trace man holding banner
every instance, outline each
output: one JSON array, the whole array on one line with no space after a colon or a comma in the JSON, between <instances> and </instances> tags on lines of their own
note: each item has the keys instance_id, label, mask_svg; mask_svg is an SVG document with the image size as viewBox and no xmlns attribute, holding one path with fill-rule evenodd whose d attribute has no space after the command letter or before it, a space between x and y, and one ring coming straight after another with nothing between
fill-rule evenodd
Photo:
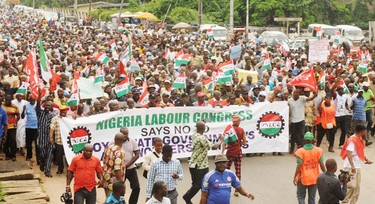
<instances>
[{"instance_id":1,"label":"man holding banner","mask_svg":"<svg viewBox=\"0 0 375 204\"><path fill-rule=\"evenodd\" d=\"M227 149L226 153L227 159L228 157L227 169L230 169L233 162L234 162L235 172L239 180L241 180L241 169L242 155L242 151L241 147L246 144L246 139L245 132L243 128L239 127L241 120L240 116L238 114L234 114L233 116L232 114L232 125L228 125L226 128L224 132L224 142L222 148L222 153L224 153L225 149ZM236 190L234 194L237 198L238 197L238 193Z\"/></svg>"},{"instance_id":2,"label":"man holding banner","mask_svg":"<svg viewBox=\"0 0 375 204\"><path fill-rule=\"evenodd\" d=\"M216 149L222 144L224 138L221 136L219 141L214 144L211 142L203 135L206 128L205 122L201 121L196 124L196 132L192 136L192 154L191 158L189 162L189 170L191 174L192 182L192 187L184 194L183 198L187 204L192 204L191 199L197 194L200 189L202 185L202 181L205 174L208 173L209 168L208 163L208 158L207 156L208 152L212 147Z\"/></svg>"}]
</instances>

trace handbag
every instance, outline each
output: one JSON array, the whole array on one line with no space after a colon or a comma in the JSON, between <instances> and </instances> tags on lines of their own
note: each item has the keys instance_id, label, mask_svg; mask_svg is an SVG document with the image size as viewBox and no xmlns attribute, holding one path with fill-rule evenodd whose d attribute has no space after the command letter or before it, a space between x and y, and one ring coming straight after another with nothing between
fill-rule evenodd
<instances>
[{"instance_id":1,"label":"handbag","mask_svg":"<svg viewBox=\"0 0 375 204\"><path fill-rule=\"evenodd\" d=\"M147 179L147 177L148 171L144 170L143 173L143 177ZM159 155L156 154L156 152L153 152L154 155L158 158L159 158Z\"/></svg>"}]
</instances>

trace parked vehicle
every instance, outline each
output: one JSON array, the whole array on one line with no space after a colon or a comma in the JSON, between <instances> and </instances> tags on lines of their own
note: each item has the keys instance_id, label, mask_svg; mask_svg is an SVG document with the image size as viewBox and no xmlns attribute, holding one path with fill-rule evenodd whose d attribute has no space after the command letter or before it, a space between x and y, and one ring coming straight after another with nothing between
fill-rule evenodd
<instances>
[{"instance_id":1,"label":"parked vehicle","mask_svg":"<svg viewBox=\"0 0 375 204\"><path fill-rule=\"evenodd\" d=\"M337 25L336 28L338 28L342 36L345 37L350 40L356 43L357 43L361 42L364 38L363 32L361 28L355 26L347 25Z\"/></svg>"},{"instance_id":2,"label":"parked vehicle","mask_svg":"<svg viewBox=\"0 0 375 204\"><path fill-rule=\"evenodd\" d=\"M264 31L260 36L258 40L260 44L261 43L265 43L268 45L276 45L280 43L284 42L288 44L290 43L289 39L283 32L279 31Z\"/></svg>"},{"instance_id":3,"label":"parked vehicle","mask_svg":"<svg viewBox=\"0 0 375 204\"><path fill-rule=\"evenodd\" d=\"M306 36L311 37L316 37L316 28L321 27L321 29L324 35L327 36L335 36L337 31L338 31L338 28L335 27L330 25L322 24L310 24L308 27Z\"/></svg>"},{"instance_id":4,"label":"parked vehicle","mask_svg":"<svg viewBox=\"0 0 375 204\"><path fill-rule=\"evenodd\" d=\"M219 26L215 24L202 24L199 29L199 33L203 33L201 32L206 31L209 29L211 29L213 32L213 36L215 41L227 41L228 39L228 31L225 27Z\"/></svg>"}]
</instances>

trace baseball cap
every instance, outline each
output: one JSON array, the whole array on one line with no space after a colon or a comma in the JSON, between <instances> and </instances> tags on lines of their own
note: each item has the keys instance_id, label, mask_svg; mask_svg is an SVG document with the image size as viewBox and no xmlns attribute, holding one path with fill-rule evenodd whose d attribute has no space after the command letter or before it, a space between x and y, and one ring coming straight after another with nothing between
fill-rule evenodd
<instances>
[{"instance_id":1,"label":"baseball cap","mask_svg":"<svg viewBox=\"0 0 375 204\"><path fill-rule=\"evenodd\" d=\"M227 162L228 160L226 156L222 154L218 154L217 156L216 154L214 161L215 163L220 162Z\"/></svg>"},{"instance_id":2,"label":"baseball cap","mask_svg":"<svg viewBox=\"0 0 375 204\"><path fill-rule=\"evenodd\" d=\"M363 81L362 86L366 86L366 87L370 86L369 82L364 82Z\"/></svg>"},{"instance_id":3,"label":"baseball cap","mask_svg":"<svg viewBox=\"0 0 375 204\"><path fill-rule=\"evenodd\" d=\"M259 96L266 96L266 93L263 91L262 90L259 94Z\"/></svg>"}]
</instances>

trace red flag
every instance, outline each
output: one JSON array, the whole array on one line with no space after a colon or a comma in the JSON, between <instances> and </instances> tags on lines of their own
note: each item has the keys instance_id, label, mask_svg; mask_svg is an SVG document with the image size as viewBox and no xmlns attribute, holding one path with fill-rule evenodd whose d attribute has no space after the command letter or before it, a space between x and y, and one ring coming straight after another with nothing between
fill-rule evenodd
<instances>
[{"instance_id":1,"label":"red flag","mask_svg":"<svg viewBox=\"0 0 375 204\"><path fill-rule=\"evenodd\" d=\"M51 69L52 74L51 83L50 91L51 89L52 91L56 90L56 86L59 81L60 83L61 77L53 71Z\"/></svg>"},{"instance_id":2,"label":"red flag","mask_svg":"<svg viewBox=\"0 0 375 204\"><path fill-rule=\"evenodd\" d=\"M31 51L27 58L25 69L25 70L28 76L29 74L30 80L30 87L32 95L35 99L38 99L39 95L39 76L37 67L36 62L36 56L35 51Z\"/></svg>"},{"instance_id":3,"label":"red flag","mask_svg":"<svg viewBox=\"0 0 375 204\"><path fill-rule=\"evenodd\" d=\"M303 72L299 75L290 81L287 85L290 86L296 86L308 88L313 91L316 92L317 90L316 80L313 68L308 70Z\"/></svg>"},{"instance_id":4,"label":"red flag","mask_svg":"<svg viewBox=\"0 0 375 204\"><path fill-rule=\"evenodd\" d=\"M125 74L127 77L127 74L125 68L126 67L123 61L121 59L119 62L119 74L122 75L120 74Z\"/></svg>"},{"instance_id":5,"label":"red flag","mask_svg":"<svg viewBox=\"0 0 375 204\"><path fill-rule=\"evenodd\" d=\"M79 70L75 70L73 74L73 79L78 80L80 77L80 71Z\"/></svg>"}]
</instances>

